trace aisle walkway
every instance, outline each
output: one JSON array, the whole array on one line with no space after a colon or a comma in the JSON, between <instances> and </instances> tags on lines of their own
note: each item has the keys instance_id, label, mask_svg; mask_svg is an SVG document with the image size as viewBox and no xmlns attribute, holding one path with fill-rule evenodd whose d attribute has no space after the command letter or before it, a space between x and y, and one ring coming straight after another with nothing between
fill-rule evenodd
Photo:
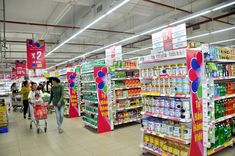
<instances>
[{"instance_id":1,"label":"aisle walkway","mask_svg":"<svg viewBox=\"0 0 235 156\"><path fill-rule=\"evenodd\" d=\"M136 124L124 128L120 128L116 130L109 133L97 134L84 128L82 124L81 119L65 119L64 126L64 134L58 134L56 130L55 119L53 114L49 116L49 128L47 133L36 134L35 128L32 130L29 129L29 121L23 119L22 114L18 113L13 113L10 117L10 132L6 134L0 134L0 156L66 156L112 156L140 156L141 152L139 147L141 139L140 125ZM228 148L225 152L219 153L215 156L235 156L235 148Z\"/></svg>"}]
</instances>

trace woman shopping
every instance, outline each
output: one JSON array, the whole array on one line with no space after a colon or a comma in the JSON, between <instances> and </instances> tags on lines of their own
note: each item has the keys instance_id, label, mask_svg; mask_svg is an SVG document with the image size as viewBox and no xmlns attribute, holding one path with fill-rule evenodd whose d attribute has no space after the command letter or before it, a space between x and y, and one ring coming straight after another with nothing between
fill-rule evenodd
<instances>
[{"instance_id":1,"label":"woman shopping","mask_svg":"<svg viewBox=\"0 0 235 156\"><path fill-rule=\"evenodd\" d=\"M24 120L26 117L26 115L28 111L29 111L28 116L29 120L30 118L30 112L28 109L29 107L29 103L28 98L29 100L29 95L30 89L28 81L24 81L22 87L22 88L20 92L22 94L23 98L23 108L24 106L23 113Z\"/></svg>"},{"instance_id":2,"label":"woman shopping","mask_svg":"<svg viewBox=\"0 0 235 156\"><path fill-rule=\"evenodd\" d=\"M62 127L64 112L64 87L60 84L60 80L58 78L54 77L52 79L51 77L52 85L50 99L48 104L52 103L55 108L57 124L58 131L59 133L63 133L63 131L61 127Z\"/></svg>"}]
</instances>

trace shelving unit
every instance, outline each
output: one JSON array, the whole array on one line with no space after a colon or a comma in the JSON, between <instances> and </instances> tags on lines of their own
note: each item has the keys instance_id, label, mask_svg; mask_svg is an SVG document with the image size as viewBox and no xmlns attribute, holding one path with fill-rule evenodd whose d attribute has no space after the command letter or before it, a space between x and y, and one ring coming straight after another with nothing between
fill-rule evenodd
<instances>
[{"instance_id":1,"label":"shelving unit","mask_svg":"<svg viewBox=\"0 0 235 156\"><path fill-rule=\"evenodd\" d=\"M205 89L204 102L204 133L205 155L211 155L217 152L222 150L227 147L233 145L235 136L235 95L234 85L235 83L235 70L233 66L235 67L235 50L231 48L226 48L216 47L211 45L203 44L202 48L205 58L204 91Z\"/></svg>"},{"instance_id":2,"label":"shelving unit","mask_svg":"<svg viewBox=\"0 0 235 156\"><path fill-rule=\"evenodd\" d=\"M114 61L112 66L110 66L110 71L112 87L112 101L113 121L113 125L115 126L132 122L140 121L141 117L140 113L142 109L142 105L140 93L141 88L140 90L139 71L138 64L137 60L126 60L122 61Z\"/></svg>"}]
</instances>

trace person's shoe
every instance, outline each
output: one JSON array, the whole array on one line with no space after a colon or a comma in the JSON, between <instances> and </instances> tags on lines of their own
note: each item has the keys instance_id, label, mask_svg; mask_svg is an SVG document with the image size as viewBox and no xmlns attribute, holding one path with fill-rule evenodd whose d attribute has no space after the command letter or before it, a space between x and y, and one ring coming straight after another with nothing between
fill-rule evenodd
<instances>
[{"instance_id":1,"label":"person's shoe","mask_svg":"<svg viewBox=\"0 0 235 156\"><path fill-rule=\"evenodd\" d=\"M24 119L26 119L26 116L24 116Z\"/></svg>"},{"instance_id":2,"label":"person's shoe","mask_svg":"<svg viewBox=\"0 0 235 156\"><path fill-rule=\"evenodd\" d=\"M28 120L31 120L31 117L28 117Z\"/></svg>"},{"instance_id":3,"label":"person's shoe","mask_svg":"<svg viewBox=\"0 0 235 156\"><path fill-rule=\"evenodd\" d=\"M64 132L62 131L64 130L60 129L58 130L60 134Z\"/></svg>"}]
</instances>

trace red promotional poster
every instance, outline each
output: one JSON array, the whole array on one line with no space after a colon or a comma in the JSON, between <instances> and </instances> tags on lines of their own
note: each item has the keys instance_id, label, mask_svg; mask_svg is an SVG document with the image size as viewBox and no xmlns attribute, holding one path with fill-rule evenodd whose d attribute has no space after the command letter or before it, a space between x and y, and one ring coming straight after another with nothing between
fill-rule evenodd
<instances>
[{"instance_id":1,"label":"red promotional poster","mask_svg":"<svg viewBox=\"0 0 235 156\"><path fill-rule=\"evenodd\" d=\"M70 96L69 114L69 118L79 117L78 116L78 100L76 86L76 76L77 76L75 72L67 72L67 77L69 90Z\"/></svg>"},{"instance_id":2,"label":"red promotional poster","mask_svg":"<svg viewBox=\"0 0 235 156\"><path fill-rule=\"evenodd\" d=\"M197 50L187 50L187 66L190 84L191 101L192 115L192 136L190 148L190 156L203 156L204 152L203 141L203 116L202 95L202 84L201 80L202 74L202 68L203 61L202 52Z\"/></svg>"},{"instance_id":3,"label":"red promotional poster","mask_svg":"<svg viewBox=\"0 0 235 156\"><path fill-rule=\"evenodd\" d=\"M17 60L15 64L16 74L17 77L22 77L26 76L26 61L19 61Z\"/></svg>"},{"instance_id":4,"label":"red promotional poster","mask_svg":"<svg viewBox=\"0 0 235 156\"><path fill-rule=\"evenodd\" d=\"M12 68L11 75L11 80L13 80L17 79L16 72L16 68Z\"/></svg>"},{"instance_id":5,"label":"red promotional poster","mask_svg":"<svg viewBox=\"0 0 235 156\"><path fill-rule=\"evenodd\" d=\"M27 39L26 41L27 51L27 65L28 69L44 69L46 68L45 51L46 53L45 48L45 42L44 40L40 40L36 42L35 41L31 39Z\"/></svg>"},{"instance_id":6,"label":"red promotional poster","mask_svg":"<svg viewBox=\"0 0 235 156\"><path fill-rule=\"evenodd\" d=\"M170 27L166 29L165 28L162 32L162 36L163 40L164 51L172 50L173 48L172 32L172 28Z\"/></svg>"},{"instance_id":7,"label":"red promotional poster","mask_svg":"<svg viewBox=\"0 0 235 156\"><path fill-rule=\"evenodd\" d=\"M109 117L108 97L107 94L108 89L106 81L107 75L107 67L102 66L96 67L94 67L94 77L96 82L96 86L98 99L98 133L100 133L107 132L111 130L111 127Z\"/></svg>"}]
</instances>

